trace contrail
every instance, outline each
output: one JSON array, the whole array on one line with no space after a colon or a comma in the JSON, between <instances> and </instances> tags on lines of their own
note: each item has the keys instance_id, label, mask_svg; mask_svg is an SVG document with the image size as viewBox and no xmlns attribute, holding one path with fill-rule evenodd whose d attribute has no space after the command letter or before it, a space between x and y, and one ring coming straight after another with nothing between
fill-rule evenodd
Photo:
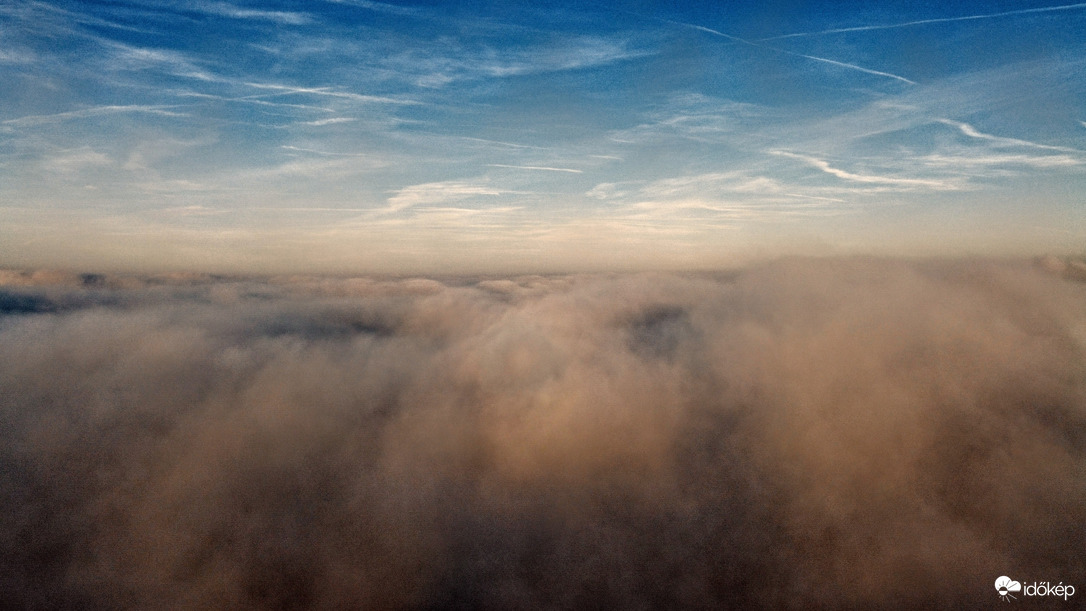
<instances>
[{"instance_id":1,"label":"contrail","mask_svg":"<svg viewBox=\"0 0 1086 611\"><path fill-rule=\"evenodd\" d=\"M906 78L897 75L827 58L797 53L764 44L762 40L754 41L728 34L703 26L641 14L612 7L606 7L611 10L631 15L640 18L692 29L718 36L732 41L767 50L825 63L874 75L894 79L912 85L917 83Z\"/></svg>"},{"instance_id":2,"label":"contrail","mask_svg":"<svg viewBox=\"0 0 1086 611\"><path fill-rule=\"evenodd\" d=\"M759 41L753 41L731 35L703 26L670 20L662 20L668 23L701 31L755 47L829 64L870 74L893 79L912 85L917 83L904 77L886 72L867 68L853 64L822 57L803 54L794 52L763 44Z\"/></svg>"},{"instance_id":3,"label":"contrail","mask_svg":"<svg viewBox=\"0 0 1086 611\"><path fill-rule=\"evenodd\" d=\"M773 49L779 52L829 64L847 68L870 74L887 77L898 80L911 85L915 85L915 82L903 77L889 73L866 68L856 65L825 58L814 56L796 53L780 49Z\"/></svg>"},{"instance_id":4,"label":"contrail","mask_svg":"<svg viewBox=\"0 0 1086 611\"><path fill-rule=\"evenodd\" d=\"M1036 13L1086 8L1086 3L1075 4L1008 11L997 13L956 17L919 20L894 24L872 25L830 29L812 32L804 32L788 34L759 39L760 42L789 38L815 36L830 34L864 31L890 29L940 23L986 19L1008 16Z\"/></svg>"}]
</instances>

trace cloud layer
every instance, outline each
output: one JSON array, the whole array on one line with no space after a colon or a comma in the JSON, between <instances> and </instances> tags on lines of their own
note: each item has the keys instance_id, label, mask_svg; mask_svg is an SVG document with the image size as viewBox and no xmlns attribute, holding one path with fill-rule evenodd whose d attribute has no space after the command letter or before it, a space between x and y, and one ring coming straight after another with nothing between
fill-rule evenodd
<instances>
[{"instance_id":1,"label":"cloud layer","mask_svg":"<svg viewBox=\"0 0 1086 611\"><path fill-rule=\"evenodd\" d=\"M185 275L140 277L4 272L0 281L0 595L6 607L122 608L773 608L991 606L996 576L1073 583L1086 572L1086 289L1082 283L1026 265L982 261L802 260L797 258L722 275L600 275L437 280L294 277L259 280Z\"/></svg>"}]
</instances>

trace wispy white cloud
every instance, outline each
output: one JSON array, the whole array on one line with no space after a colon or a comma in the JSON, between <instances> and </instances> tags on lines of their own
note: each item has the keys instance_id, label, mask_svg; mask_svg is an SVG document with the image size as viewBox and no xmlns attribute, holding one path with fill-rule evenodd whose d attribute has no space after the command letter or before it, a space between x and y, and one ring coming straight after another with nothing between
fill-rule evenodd
<instances>
[{"instance_id":1,"label":"wispy white cloud","mask_svg":"<svg viewBox=\"0 0 1086 611\"><path fill-rule=\"evenodd\" d=\"M200 65L190 55L176 50L142 47L138 47L101 37L91 37L110 50L112 56L108 59L106 67L111 70L126 70L137 71L151 68L162 69L168 74L208 82L224 81Z\"/></svg>"},{"instance_id":2,"label":"wispy white cloud","mask_svg":"<svg viewBox=\"0 0 1086 611\"><path fill-rule=\"evenodd\" d=\"M83 12L65 9L50 3L34 1L23 2L0 5L0 15L7 15L22 20L24 24L32 24L38 27L44 25L48 27L70 31L70 24L78 24L123 31L134 32L142 34L154 33L149 29L134 26L130 23L124 23L96 16Z\"/></svg>"},{"instance_id":3,"label":"wispy white cloud","mask_svg":"<svg viewBox=\"0 0 1086 611\"><path fill-rule=\"evenodd\" d=\"M411 16L416 16L425 14L424 9L407 6L401 6L387 3L368 0L325 0L325 2L362 8L377 12L400 15Z\"/></svg>"},{"instance_id":4,"label":"wispy white cloud","mask_svg":"<svg viewBox=\"0 0 1086 611\"><path fill-rule=\"evenodd\" d=\"M1067 147L1049 145L1018 139L1002 137L977 131L971 124L945 119L938 119L940 123L956 127L964 134L972 138L989 141L997 145L1008 146L1020 146L1038 149L1072 153L1086 153L1085 151Z\"/></svg>"},{"instance_id":5,"label":"wispy white cloud","mask_svg":"<svg viewBox=\"0 0 1086 611\"><path fill-rule=\"evenodd\" d=\"M801 32L781 35L760 39L760 41L778 40L788 38L816 36L831 34L878 30L884 30L942 23L987 19L1037 13L1082 9L1086 8L1086 3L1075 3L1077 4L1022 9L993 13L944 18L936 18L888 24L860 26L843 28L836 28L810 32Z\"/></svg>"},{"instance_id":6,"label":"wispy white cloud","mask_svg":"<svg viewBox=\"0 0 1086 611\"><path fill-rule=\"evenodd\" d=\"M368 155L361 153L352 153L334 152L328 151L305 147L301 147L293 145L281 145L280 148L286 150L319 155L323 156L342 157L364 157Z\"/></svg>"},{"instance_id":7,"label":"wispy white cloud","mask_svg":"<svg viewBox=\"0 0 1086 611\"><path fill-rule=\"evenodd\" d=\"M316 158L302 158L289 161L272 166L241 171L228 180L235 182L270 181L286 178L292 179L301 178L318 179L323 181L334 180L364 173L389 166L389 160L362 154L346 156L324 156Z\"/></svg>"},{"instance_id":8,"label":"wispy white cloud","mask_svg":"<svg viewBox=\"0 0 1086 611\"><path fill-rule=\"evenodd\" d=\"M162 160L176 157L189 151L195 147L210 146L216 142L216 138L211 135L200 138L186 140L169 137L162 137L156 138L144 137L130 148L127 157L121 168L130 172L156 172L156 167L161 165Z\"/></svg>"},{"instance_id":9,"label":"wispy white cloud","mask_svg":"<svg viewBox=\"0 0 1086 611\"><path fill-rule=\"evenodd\" d=\"M609 140L625 144L638 144L668 136L673 136L703 142L727 142L733 145L737 143L739 134L750 133L766 122L773 113L766 108L758 105L713 97L695 93L685 93L672 96L655 110L645 115L646 120L632 127L609 132Z\"/></svg>"},{"instance_id":10,"label":"wispy white cloud","mask_svg":"<svg viewBox=\"0 0 1086 611\"><path fill-rule=\"evenodd\" d=\"M192 79L204 83L222 84L237 89L259 90L260 94L230 97L204 91L188 92L189 97L201 96L254 104L290 106L284 102L268 102L269 97L294 95L323 97L367 104L418 105L419 101L400 97L360 94L339 85L308 87L279 82L269 82L246 76L231 76L218 73L190 54L170 49L139 47L98 36L89 37L110 51L110 57L104 66L109 70L139 71L153 69L175 76ZM323 110L331 110L318 107L313 107Z\"/></svg>"},{"instance_id":11,"label":"wispy white cloud","mask_svg":"<svg viewBox=\"0 0 1086 611\"><path fill-rule=\"evenodd\" d=\"M741 172L712 172L701 174L658 179L650 182L640 189L641 194L655 198L685 196L708 192L718 192L728 190L735 182L743 180L746 176Z\"/></svg>"},{"instance_id":12,"label":"wispy white cloud","mask_svg":"<svg viewBox=\"0 0 1086 611\"><path fill-rule=\"evenodd\" d=\"M335 117L333 118L329 118L311 121L301 122L300 125L317 126L355 122L359 119L356 118L344 117Z\"/></svg>"},{"instance_id":13,"label":"wispy white cloud","mask_svg":"<svg viewBox=\"0 0 1086 611\"><path fill-rule=\"evenodd\" d=\"M779 52L828 64L873 75L885 77L900 81L910 85L915 85L916 82L901 76L886 72L863 67L852 63L844 62L822 57L793 52L779 49L775 49Z\"/></svg>"},{"instance_id":14,"label":"wispy white cloud","mask_svg":"<svg viewBox=\"0 0 1086 611\"><path fill-rule=\"evenodd\" d=\"M534 171L546 171L557 172L576 173L578 174L583 173L583 170L568 168L555 167L537 166L518 165L498 164L487 164L488 167L529 170Z\"/></svg>"},{"instance_id":15,"label":"wispy white cloud","mask_svg":"<svg viewBox=\"0 0 1086 611\"><path fill-rule=\"evenodd\" d=\"M222 209L214 208L202 205L187 205L185 206L179 206L164 208L159 211L160 213L178 217L199 217L216 216L224 214L226 211Z\"/></svg>"},{"instance_id":16,"label":"wispy white cloud","mask_svg":"<svg viewBox=\"0 0 1086 611\"><path fill-rule=\"evenodd\" d=\"M836 197L818 196L817 195L801 194L786 192L782 194L788 197L793 198L808 199L810 200L839 203L849 203L848 200Z\"/></svg>"},{"instance_id":17,"label":"wispy white cloud","mask_svg":"<svg viewBox=\"0 0 1086 611\"><path fill-rule=\"evenodd\" d=\"M949 180L926 179L854 173L834 167L824 160L814 157L785 151L775 150L769 154L795 159L838 178L852 182L881 184L912 188L920 187L937 190L958 190L961 186Z\"/></svg>"},{"instance_id":18,"label":"wispy white cloud","mask_svg":"<svg viewBox=\"0 0 1086 611\"><path fill-rule=\"evenodd\" d=\"M413 49L387 59L381 63L396 74L413 75L415 85L430 88L441 88L459 81L524 76L593 68L650 55L653 51L637 48L626 37L581 36L577 37L565 37L559 42L504 49L500 53L489 47L466 46L455 41L444 41L439 45L422 50Z\"/></svg>"},{"instance_id":19,"label":"wispy white cloud","mask_svg":"<svg viewBox=\"0 0 1086 611\"><path fill-rule=\"evenodd\" d=\"M803 202L786 199L741 200L713 199L694 196L682 198L640 200L627 206L625 218L675 224L681 226L694 222L698 224L705 223L774 222L815 217L832 217L855 212L854 208L830 205L825 202ZM686 227L690 231L698 231L698 225Z\"/></svg>"},{"instance_id":20,"label":"wispy white cloud","mask_svg":"<svg viewBox=\"0 0 1086 611\"><path fill-rule=\"evenodd\" d=\"M623 198L629 195L634 185L633 183L599 183L584 194L588 197L601 200L606 200L619 198Z\"/></svg>"},{"instance_id":21,"label":"wispy white cloud","mask_svg":"<svg viewBox=\"0 0 1086 611\"><path fill-rule=\"evenodd\" d=\"M954 155L942 154L930 154L917 159L928 165L944 168L948 168L977 166L981 167L1002 166L1026 166L1036 168L1050 168L1080 166L1086 164L1083 159L1067 155L1040 155L1006 154Z\"/></svg>"},{"instance_id":22,"label":"wispy white cloud","mask_svg":"<svg viewBox=\"0 0 1086 611\"><path fill-rule=\"evenodd\" d=\"M419 184L408 186L398 190L394 195L388 198L388 212L395 212L422 205L450 203L481 196L498 196L512 192L490 186L482 182L471 182L454 180Z\"/></svg>"},{"instance_id":23,"label":"wispy white cloud","mask_svg":"<svg viewBox=\"0 0 1086 611\"><path fill-rule=\"evenodd\" d=\"M309 15L303 13L283 11L272 11L243 8L223 2L203 2L186 5L186 10L196 10L204 13L238 19L251 19L264 20L286 25L304 25L313 21Z\"/></svg>"},{"instance_id":24,"label":"wispy white cloud","mask_svg":"<svg viewBox=\"0 0 1086 611\"><path fill-rule=\"evenodd\" d=\"M108 105L46 115L31 115L3 121L2 124L18 127L34 126L85 118L124 113L141 113L172 117L184 117L189 115L166 109L177 106L118 105Z\"/></svg>"},{"instance_id":25,"label":"wispy white cloud","mask_svg":"<svg viewBox=\"0 0 1086 611\"><path fill-rule=\"evenodd\" d=\"M499 141L472 137L463 136L459 138L466 141L512 148L522 149L543 150L548 150L547 147L544 147Z\"/></svg>"},{"instance_id":26,"label":"wispy white cloud","mask_svg":"<svg viewBox=\"0 0 1086 611\"><path fill-rule=\"evenodd\" d=\"M605 65L625 60L652 55L650 50L631 48L629 41L620 38L582 37L571 44L553 48L544 48L531 51L521 58L521 65L513 65L504 69L498 68L499 72L508 71L508 75L529 72L546 72L574 70Z\"/></svg>"},{"instance_id":27,"label":"wispy white cloud","mask_svg":"<svg viewBox=\"0 0 1086 611\"><path fill-rule=\"evenodd\" d=\"M914 86L915 82L904 77L887 72L864 67L855 64L818 56L811 55L794 52L767 45L761 42L749 40L728 34L703 26L676 21L666 20L667 23L689 28L725 38L732 41L778 53L789 55L869 74L894 79Z\"/></svg>"},{"instance_id":28,"label":"wispy white cloud","mask_svg":"<svg viewBox=\"0 0 1086 611\"><path fill-rule=\"evenodd\" d=\"M141 191L158 195L179 194L189 195L195 193L218 191L223 188L219 185L213 185L186 179L170 179L166 180L156 180L136 183L132 186ZM202 209L203 206L196 206Z\"/></svg>"},{"instance_id":29,"label":"wispy white cloud","mask_svg":"<svg viewBox=\"0 0 1086 611\"><path fill-rule=\"evenodd\" d=\"M285 94L302 94L340 98L358 102L407 105L418 105L418 101L413 100L361 94L342 90L331 87L304 87L272 83L266 83L251 81L244 81L243 84L252 88L275 91Z\"/></svg>"},{"instance_id":30,"label":"wispy white cloud","mask_svg":"<svg viewBox=\"0 0 1086 611\"><path fill-rule=\"evenodd\" d=\"M178 97L220 101L230 103L248 104L271 107L287 108L328 113L335 112L333 108L308 104L291 103L268 100L264 98L286 95L280 92L264 94L241 96L225 96L189 91L180 91L175 93Z\"/></svg>"},{"instance_id":31,"label":"wispy white cloud","mask_svg":"<svg viewBox=\"0 0 1086 611\"><path fill-rule=\"evenodd\" d=\"M66 175L71 175L90 168L97 168L114 165L113 161L107 154L94 150L89 147L82 147L78 149L63 151L44 159L41 164L42 168L48 171Z\"/></svg>"},{"instance_id":32,"label":"wispy white cloud","mask_svg":"<svg viewBox=\"0 0 1086 611\"><path fill-rule=\"evenodd\" d=\"M309 206L249 206L244 209L265 212L315 213L348 213L353 214L374 212L369 208L345 207Z\"/></svg>"},{"instance_id":33,"label":"wispy white cloud","mask_svg":"<svg viewBox=\"0 0 1086 611\"><path fill-rule=\"evenodd\" d=\"M601 183L588 192L586 196L609 201L620 217L671 223L688 222L750 222L779 221L816 216L832 216L857 212L861 208L838 194L844 193L855 195L855 190L787 184L778 179L741 170L664 178L642 183Z\"/></svg>"},{"instance_id":34,"label":"wispy white cloud","mask_svg":"<svg viewBox=\"0 0 1086 611\"><path fill-rule=\"evenodd\" d=\"M8 48L6 49L0 49L0 64L31 64L39 60L38 55L32 51L27 49L16 49Z\"/></svg>"},{"instance_id":35,"label":"wispy white cloud","mask_svg":"<svg viewBox=\"0 0 1086 611\"><path fill-rule=\"evenodd\" d=\"M505 215L522 210L521 206L496 206L477 208L470 208L447 206L433 206L419 209L417 213L420 217L430 220L440 219L448 221L473 219L470 227L479 228L477 221L480 217L496 215Z\"/></svg>"}]
</instances>

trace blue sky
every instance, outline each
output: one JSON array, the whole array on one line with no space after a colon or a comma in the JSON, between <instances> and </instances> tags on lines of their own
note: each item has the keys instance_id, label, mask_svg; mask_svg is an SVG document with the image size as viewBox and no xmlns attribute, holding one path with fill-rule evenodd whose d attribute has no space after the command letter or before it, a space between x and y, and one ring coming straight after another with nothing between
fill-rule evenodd
<instances>
[{"instance_id":1,"label":"blue sky","mask_svg":"<svg viewBox=\"0 0 1086 611\"><path fill-rule=\"evenodd\" d=\"M348 0L302 2L51 2L0 1L0 265L106 269L182 269L271 272L477 272L722 267L752 258L790 254L1022 255L1082 251L1086 233L1086 4L1006 2L455 3Z\"/></svg>"}]
</instances>

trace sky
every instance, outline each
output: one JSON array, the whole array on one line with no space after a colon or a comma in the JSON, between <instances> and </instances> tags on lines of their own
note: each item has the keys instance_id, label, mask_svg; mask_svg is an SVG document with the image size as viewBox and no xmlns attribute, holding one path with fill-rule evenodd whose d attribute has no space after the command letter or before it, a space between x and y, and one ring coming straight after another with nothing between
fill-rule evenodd
<instances>
[{"instance_id":1,"label":"sky","mask_svg":"<svg viewBox=\"0 0 1086 611\"><path fill-rule=\"evenodd\" d=\"M793 254L980 255L1012 256L1081 253L1086 236L1086 3L991 2L611 2L391 2L335 0L305 2L0 1L0 266L104 270L423 273L722 268L755 258Z\"/></svg>"}]
</instances>

